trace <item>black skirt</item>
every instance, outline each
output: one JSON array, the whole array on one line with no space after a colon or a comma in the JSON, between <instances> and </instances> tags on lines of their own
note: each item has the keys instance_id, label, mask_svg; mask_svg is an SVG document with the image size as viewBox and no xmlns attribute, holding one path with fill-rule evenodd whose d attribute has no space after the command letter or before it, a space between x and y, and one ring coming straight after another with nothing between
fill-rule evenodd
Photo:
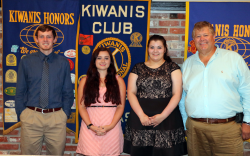
<instances>
[{"instance_id":1,"label":"black skirt","mask_svg":"<svg viewBox=\"0 0 250 156\"><path fill-rule=\"evenodd\" d=\"M124 144L124 152L128 153L132 156L178 156L187 154L187 147L185 137L185 133L182 119L178 105L170 115L157 126L156 127L150 126L143 126L140 121L138 117L132 109L131 110L125 129ZM137 98L145 114L150 117L161 113L166 107L170 100L170 98L153 99Z\"/></svg>"}]
</instances>

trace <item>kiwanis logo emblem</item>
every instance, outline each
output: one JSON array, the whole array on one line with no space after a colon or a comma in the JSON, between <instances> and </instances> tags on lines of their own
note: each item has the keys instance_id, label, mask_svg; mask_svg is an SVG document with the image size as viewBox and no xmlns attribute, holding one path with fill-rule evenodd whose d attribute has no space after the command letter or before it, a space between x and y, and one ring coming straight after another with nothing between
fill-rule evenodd
<instances>
[{"instance_id":1,"label":"kiwanis logo emblem","mask_svg":"<svg viewBox=\"0 0 250 156\"><path fill-rule=\"evenodd\" d=\"M221 46L220 47L220 48L229 50L234 51L240 54L245 59L249 57L250 57L250 51L249 53L250 46L250 42L247 41L243 39L234 37L217 37L215 43Z\"/></svg>"},{"instance_id":2,"label":"kiwanis logo emblem","mask_svg":"<svg viewBox=\"0 0 250 156\"><path fill-rule=\"evenodd\" d=\"M98 42L93 51L98 48L101 47L107 47L111 50L114 61L115 69L116 67L117 74L123 78L126 76L130 68L131 64L131 57L130 52L128 47L124 42L117 38L116 38L111 37L109 38L104 39L99 42Z\"/></svg>"},{"instance_id":3,"label":"kiwanis logo emblem","mask_svg":"<svg viewBox=\"0 0 250 156\"><path fill-rule=\"evenodd\" d=\"M131 42L132 42L129 47L142 47L141 43L142 41L142 35L138 32L136 32L132 34L130 38Z\"/></svg>"}]
</instances>

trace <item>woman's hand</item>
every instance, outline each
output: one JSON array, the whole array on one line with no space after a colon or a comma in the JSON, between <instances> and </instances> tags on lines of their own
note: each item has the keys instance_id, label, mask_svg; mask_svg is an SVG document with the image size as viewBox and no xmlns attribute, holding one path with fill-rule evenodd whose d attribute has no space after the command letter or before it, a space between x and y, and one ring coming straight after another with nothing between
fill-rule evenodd
<instances>
[{"instance_id":1,"label":"woman's hand","mask_svg":"<svg viewBox=\"0 0 250 156\"><path fill-rule=\"evenodd\" d=\"M102 130L103 131L107 133L108 132L112 129L115 128L110 125L104 125L106 126L101 126Z\"/></svg>"},{"instance_id":2,"label":"woman's hand","mask_svg":"<svg viewBox=\"0 0 250 156\"><path fill-rule=\"evenodd\" d=\"M106 134L106 133L99 125L98 127L93 125L91 127L90 125L90 130L91 130L95 133L96 133L97 136L102 136Z\"/></svg>"},{"instance_id":3,"label":"woman's hand","mask_svg":"<svg viewBox=\"0 0 250 156\"><path fill-rule=\"evenodd\" d=\"M157 126L165 119L163 115L161 114L157 114L155 115L151 117L150 116L151 124L152 126L156 127Z\"/></svg>"},{"instance_id":4,"label":"woman's hand","mask_svg":"<svg viewBox=\"0 0 250 156\"><path fill-rule=\"evenodd\" d=\"M143 126L151 126L151 121L149 117L145 114L144 114L140 117L139 118Z\"/></svg>"}]
</instances>

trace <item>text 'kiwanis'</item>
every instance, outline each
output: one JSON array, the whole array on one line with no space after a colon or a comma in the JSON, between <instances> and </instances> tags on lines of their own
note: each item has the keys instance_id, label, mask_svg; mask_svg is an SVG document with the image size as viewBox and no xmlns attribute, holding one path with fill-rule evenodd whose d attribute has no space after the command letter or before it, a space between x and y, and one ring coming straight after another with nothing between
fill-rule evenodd
<instances>
[{"instance_id":1,"label":"text 'kiwanis'","mask_svg":"<svg viewBox=\"0 0 250 156\"><path fill-rule=\"evenodd\" d=\"M13 10L9 10L9 22L29 23L39 23L39 25L42 21L42 18L40 17L43 17L43 24L48 24L73 25L74 23L74 13L58 13L42 12L44 13L33 11L25 11ZM42 14L44 15L41 15Z\"/></svg>"},{"instance_id":2,"label":"text 'kiwanis'","mask_svg":"<svg viewBox=\"0 0 250 156\"><path fill-rule=\"evenodd\" d=\"M82 17L86 16L89 17L96 17L107 18L111 17L124 18L143 18L145 15L144 11L146 7L142 6L132 6L134 5L129 6L125 5L125 6L118 5L120 6L116 7L114 5L108 6L110 5L86 5L88 6L82 5ZM125 21L127 22L117 22L113 21L115 22L93 22L92 31L95 34L102 34L100 33L107 34L130 34L134 31L132 31L133 26L131 22Z\"/></svg>"}]
</instances>

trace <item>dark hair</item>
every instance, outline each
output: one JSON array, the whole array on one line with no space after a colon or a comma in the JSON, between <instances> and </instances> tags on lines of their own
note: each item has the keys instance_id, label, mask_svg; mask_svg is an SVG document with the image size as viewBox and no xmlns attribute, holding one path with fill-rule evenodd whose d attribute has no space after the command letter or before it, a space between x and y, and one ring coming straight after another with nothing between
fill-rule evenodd
<instances>
[{"instance_id":1,"label":"dark hair","mask_svg":"<svg viewBox=\"0 0 250 156\"><path fill-rule=\"evenodd\" d=\"M162 42L165 49L164 60L166 60L168 62L172 62L171 58L166 54L168 54L168 50L165 38L162 36L158 35L154 35L150 37L147 44L147 45L149 49L149 45L151 41L155 41L160 40Z\"/></svg>"},{"instance_id":2,"label":"dark hair","mask_svg":"<svg viewBox=\"0 0 250 156\"><path fill-rule=\"evenodd\" d=\"M95 50L91 58L90 65L87 72L87 76L84 88L83 89L83 96L81 100L82 102L84 99L84 105L87 107L91 105L93 103L100 102L98 101L99 93L100 76L96 66L96 59L101 51L106 51L109 53L110 59L110 65L108 69L107 70L107 74L105 80L105 82L107 90L105 94L104 95L104 101L107 102L111 102L114 104L118 105L121 103L119 87L116 77L116 70L114 65L114 61L110 49L105 47L100 47Z\"/></svg>"},{"instance_id":3,"label":"dark hair","mask_svg":"<svg viewBox=\"0 0 250 156\"><path fill-rule=\"evenodd\" d=\"M215 33L214 28L212 24L206 21L202 21L195 23L192 33L192 38L196 37L195 36L195 30L200 30L205 27L208 27L212 34L213 36Z\"/></svg>"},{"instance_id":4,"label":"dark hair","mask_svg":"<svg viewBox=\"0 0 250 156\"><path fill-rule=\"evenodd\" d=\"M38 31L44 32L47 31L52 31L52 32L54 39L57 35L56 32L54 28L48 25L41 25L36 29L35 36L38 36Z\"/></svg>"}]
</instances>

